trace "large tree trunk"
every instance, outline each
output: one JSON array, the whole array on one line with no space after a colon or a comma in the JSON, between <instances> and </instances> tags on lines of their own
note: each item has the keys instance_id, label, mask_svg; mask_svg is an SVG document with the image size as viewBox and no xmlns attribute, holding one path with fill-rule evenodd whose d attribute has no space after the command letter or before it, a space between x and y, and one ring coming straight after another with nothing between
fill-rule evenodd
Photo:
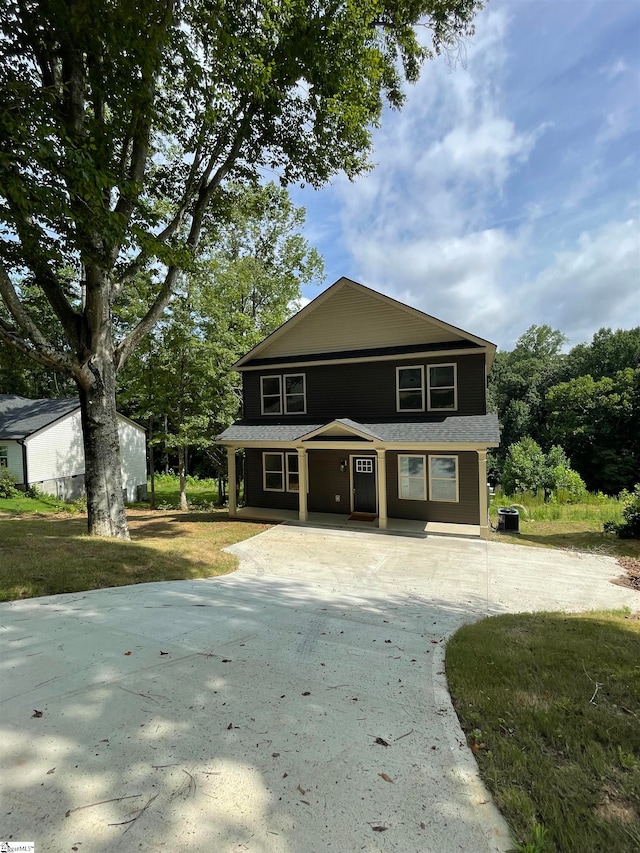
<instances>
[{"instance_id":1,"label":"large tree trunk","mask_svg":"<svg viewBox=\"0 0 640 853\"><path fill-rule=\"evenodd\" d=\"M88 515L88 535L129 539L123 496L119 438L116 414L115 370L112 358L101 353L93 356L85 369L90 382L78 382L81 410L85 459L85 475Z\"/></svg>"}]
</instances>

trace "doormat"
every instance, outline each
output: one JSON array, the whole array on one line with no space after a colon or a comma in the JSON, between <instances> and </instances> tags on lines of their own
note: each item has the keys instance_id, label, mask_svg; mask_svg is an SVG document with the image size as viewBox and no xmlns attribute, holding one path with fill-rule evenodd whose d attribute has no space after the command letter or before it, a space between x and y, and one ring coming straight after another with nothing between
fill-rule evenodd
<instances>
[{"instance_id":1,"label":"doormat","mask_svg":"<svg viewBox=\"0 0 640 853\"><path fill-rule=\"evenodd\" d=\"M349 520L368 521L374 521L377 517L376 513L355 512L350 515Z\"/></svg>"}]
</instances>

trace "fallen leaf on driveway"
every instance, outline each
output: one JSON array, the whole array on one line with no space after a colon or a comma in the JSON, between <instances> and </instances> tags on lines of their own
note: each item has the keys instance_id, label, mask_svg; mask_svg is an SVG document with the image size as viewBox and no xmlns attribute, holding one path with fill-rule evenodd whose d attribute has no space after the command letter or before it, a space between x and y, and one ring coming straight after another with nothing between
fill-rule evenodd
<instances>
[{"instance_id":1,"label":"fallen leaf on driveway","mask_svg":"<svg viewBox=\"0 0 640 853\"><path fill-rule=\"evenodd\" d=\"M160 656L168 655L169 654L168 652L160 651Z\"/></svg>"},{"instance_id":2,"label":"fallen leaf on driveway","mask_svg":"<svg viewBox=\"0 0 640 853\"><path fill-rule=\"evenodd\" d=\"M299 784L296 789L304 796L307 792L305 789L303 789Z\"/></svg>"},{"instance_id":3,"label":"fallen leaf on driveway","mask_svg":"<svg viewBox=\"0 0 640 853\"><path fill-rule=\"evenodd\" d=\"M55 767L48 770L46 775L50 775L53 774L56 768Z\"/></svg>"},{"instance_id":4,"label":"fallen leaf on driveway","mask_svg":"<svg viewBox=\"0 0 640 853\"><path fill-rule=\"evenodd\" d=\"M311 691L306 691L301 694L303 696L307 696L311 695L310 692Z\"/></svg>"},{"instance_id":5,"label":"fallen leaf on driveway","mask_svg":"<svg viewBox=\"0 0 640 853\"><path fill-rule=\"evenodd\" d=\"M388 745L390 744L380 737L377 737L374 742L379 745L381 745L386 747L390 746Z\"/></svg>"},{"instance_id":6,"label":"fallen leaf on driveway","mask_svg":"<svg viewBox=\"0 0 640 853\"><path fill-rule=\"evenodd\" d=\"M374 832L383 832L387 830L388 828L385 826L373 826L372 828Z\"/></svg>"},{"instance_id":7,"label":"fallen leaf on driveway","mask_svg":"<svg viewBox=\"0 0 640 853\"><path fill-rule=\"evenodd\" d=\"M124 656L131 656L132 654L132 652L130 651L126 651L124 654Z\"/></svg>"},{"instance_id":8,"label":"fallen leaf on driveway","mask_svg":"<svg viewBox=\"0 0 640 853\"><path fill-rule=\"evenodd\" d=\"M32 713L32 718L40 718L43 716L43 712L42 711L34 710L33 715Z\"/></svg>"},{"instance_id":9,"label":"fallen leaf on driveway","mask_svg":"<svg viewBox=\"0 0 640 853\"><path fill-rule=\"evenodd\" d=\"M394 780L389 776L385 773L383 772L378 774L384 781L391 783L393 783Z\"/></svg>"}]
</instances>

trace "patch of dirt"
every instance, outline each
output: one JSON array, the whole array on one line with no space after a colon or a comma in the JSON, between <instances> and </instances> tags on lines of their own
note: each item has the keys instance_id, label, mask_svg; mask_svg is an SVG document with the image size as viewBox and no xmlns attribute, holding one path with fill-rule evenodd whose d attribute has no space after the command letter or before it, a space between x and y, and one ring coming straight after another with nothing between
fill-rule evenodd
<instances>
[{"instance_id":1,"label":"patch of dirt","mask_svg":"<svg viewBox=\"0 0 640 853\"><path fill-rule=\"evenodd\" d=\"M624 823L633 823L639 816L638 811L635 805L629 801L619 799L618 792L613 788L608 786L604 786L600 802L596 808L596 813L601 819L608 820L615 820Z\"/></svg>"},{"instance_id":2,"label":"patch of dirt","mask_svg":"<svg viewBox=\"0 0 640 853\"><path fill-rule=\"evenodd\" d=\"M624 570L624 574L613 580L612 583L630 588L640 592L640 560L632 557L622 556L618 558L617 562Z\"/></svg>"}]
</instances>

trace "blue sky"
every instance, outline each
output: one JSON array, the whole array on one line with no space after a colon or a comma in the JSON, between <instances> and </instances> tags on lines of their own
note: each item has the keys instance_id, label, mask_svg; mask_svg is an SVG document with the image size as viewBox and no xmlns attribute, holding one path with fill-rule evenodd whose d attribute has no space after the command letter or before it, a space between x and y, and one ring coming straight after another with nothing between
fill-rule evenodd
<instances>
[{"instance_id":1,"label":"blue sky","mask_svg":"<svg viewBox=\"0 0 640 853\"><path fill-rule=\"evenodd\" d=\"M492 0L476 19L476 33L455 60L443 56L425 65L419 84L410 87L403 112L385 111L381 128L374 132L373 171L352 183L341 176L321 190L291 188L292 198L307 209L306 238L324 254L328 286L342 274L510 349L526 327L547 323L565 333L571 345L588 340L599 327L628 328L640 323L640 0ZM304 291L307 300L319 294L318 287Z\"/></svg>"}]
</instances>

